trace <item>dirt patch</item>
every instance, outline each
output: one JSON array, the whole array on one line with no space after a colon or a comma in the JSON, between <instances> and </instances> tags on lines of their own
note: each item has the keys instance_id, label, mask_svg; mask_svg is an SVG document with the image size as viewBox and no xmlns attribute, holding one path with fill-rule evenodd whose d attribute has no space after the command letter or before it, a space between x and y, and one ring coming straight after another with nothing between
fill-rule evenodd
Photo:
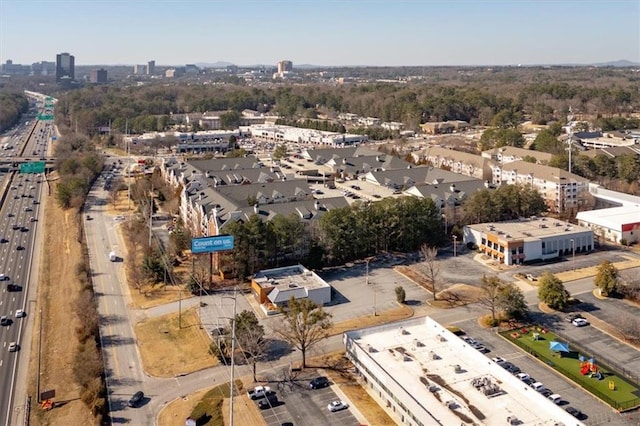
<instances>
[{"instance_id":1,"label":"dirt patch","mask_svg":"<svg viewBox=\"0 0 640 426\"><path fill-rule=\"evenodd\" d=\"M192 411L195 406L210 389L205 389L197 392L186 395L174 400L165 406L159 414L157 418L157 422L158 426L167 426L180 425L185 423L185 421Z\"/></svg>"},{"instance_id":2,"label":"dirt patch","mask_svg":"<svg viewBox=\"0 0 640 426\"><path fill-rule=\"evenodd\" d=\"M135 325L136 336L145 372L155 377L174 377L179 374L190 373L217 365L217 361L209 352L209 347L211 340L208 336L206 330L200 328L196 307L182 312L182 318L176 313L142 321Z\"/></svg>"},{"instance_id":3,"label":"dirt patch","mask_svg":"<svg viewBox=\"0 0 640 426\"><path fill-rule=\"evenodd\" d=\"M329 335L338 335L350 330L384 324L410 318L415 314L409 306L403 305L402 306L378 313L378 315L370 315L351 319L334 324L329 333Z\"/></svg>"},{"instance_id":4,"label":"dirt patch","mask_svg":"<svg viewBox=\"0 0 640 426\"><path fill-rule=\"evenodd\" d=\"M357 379L353 374L354 368L350 361L344 356L344 352L338 352L327 356L322 360L322 364L329 366L325 371L330 378L358 409L363 415L372 425L391 426L396 424L380 405L374 400L360 384Z\"/></svg>"},{"instance_id":5,"label":"dirt patch","mask_svg":"<svg viewBox=\"0 0 640 426\"><path fill-rule=\"evenodd\" d=\"M82 258L82 251L78 239L78 216L74 211L58 208L53 195L43 199L46 212L43 222L43 242L40 256L38 292L36 305L31 305L32 312L27 312L35 318L32 339L32 351L29 362L28 393L33 396L33 406L30 418L30 425L89 425L97 423L85 404L78 399L80 392L73 378L72 368L78 343L75 333L77 318L73 313L75 299L80 289L80 283L75 274L76 266ZM60 405L49 411L43 411L37 404L38 336L41 331L42 337L40 376L40 389L55 389L56 395L54 401ZM51 184L51 194L55 194L56 182ZM42 310L42 316L37 313L35 306Z\"/></svg>"},{"instance_id":6,"label":"dirt patch","mask_svg":"<svg viewBox=\"0 0 640 426\"><path fill-rule=\"evenodd\" d=\"M428 302L431 306L444 309L448 309L457 307L477 302L482 295L482 291L480 288L466 284L455 284L437 294L437 301L429 300Z\"/></svg>"}]
</instances>

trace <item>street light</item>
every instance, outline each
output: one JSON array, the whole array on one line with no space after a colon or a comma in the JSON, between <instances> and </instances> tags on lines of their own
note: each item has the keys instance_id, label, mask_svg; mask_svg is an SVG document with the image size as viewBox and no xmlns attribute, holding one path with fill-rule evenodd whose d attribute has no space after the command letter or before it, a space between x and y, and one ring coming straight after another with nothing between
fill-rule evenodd
<instances>
[{"instance_id":1,"label":"street light","mask_svg":"<svg viewBox=\"0 0 640 426\"><path fill-rule=\"evenodd\" d=\"M570 241L572 244L572 270L575 271L575 243L574 239L570 239Z\"/></svg>"},{"instance_id":2,"label":"street light","mask_svg":"<svg viewBox=\"0 0 640 426\"><path fill-rule=\"evenodd\" d=\"M453 254L455 259L456 255L457 241L457 236L455 235L453 235L454 249Z\"/></svg>"}]
</instances>

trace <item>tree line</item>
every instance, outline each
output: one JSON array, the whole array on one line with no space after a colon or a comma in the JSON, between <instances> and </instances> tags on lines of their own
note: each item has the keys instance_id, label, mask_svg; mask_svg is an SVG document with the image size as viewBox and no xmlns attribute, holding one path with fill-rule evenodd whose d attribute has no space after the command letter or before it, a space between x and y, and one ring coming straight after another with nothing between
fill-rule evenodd
<instances>
[{"instance_id":1,"label":"tree line","mask_svg":"<svg viewBox=\"0 0 640 426\"><path fill-rule=\"evenodd\" d=\"M0 93L0 132L3 132L16 124L24 113L28 111L29 103L27 99L23 94L17 93Z\"/></svg>"},{"instance_id":2,"label":"tree line","mask_svg":"<svg viewBox=\"0 0 640 426\"><path fill-rule=\"evenodd\" d=\"M321 113L333 118L343 112L378 117L385 121L404 122L407 128L417 130L420 123L429 121L462 120L475 124L505 128L513 127L527 117L539 125L564 119L570 107L588 114L607 116L612 114L621 116L638 109L640 102L636 78L627 71L618 71L619 75L596 73L596 78L589 78L589 85L579 83L574 76L584 74L583 69L553 72L536 71L551 80L555 77L562 81L553 82L531 79L519 80L519 72L512 70L498 74L477 73L485 79L447 75L441 80L404 84L376 83L336 86L315 85L256 87L229 84L186 86L151 84L140 87L93 86L60 95L56 113L59 118L90 136L96 132L98 127L110 124L122 133L128 120L132 132L165 130L179 114L212 111L241 111L248 108L262 112L274 111L289 120L302 117L315 118ZM615 118L601 119L603 130L626 128L636 123Z\"/></svg>"}]
</instances>

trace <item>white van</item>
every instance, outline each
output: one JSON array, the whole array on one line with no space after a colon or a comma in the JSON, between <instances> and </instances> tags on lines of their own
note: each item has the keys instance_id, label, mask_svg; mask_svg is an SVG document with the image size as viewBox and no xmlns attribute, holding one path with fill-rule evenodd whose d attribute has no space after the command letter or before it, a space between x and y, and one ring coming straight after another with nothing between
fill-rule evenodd
<instances>
[{"instance_id":1,"label":"white van","mask_svg":"<svg viewBox=\"0 0 640 426\"><path fill-rule=\"evenodd\" d=\"M545 389L543 383L539 382L535 382L530 385L532 388L538 392L543 392Z\"/></svg>"}]
</instances>

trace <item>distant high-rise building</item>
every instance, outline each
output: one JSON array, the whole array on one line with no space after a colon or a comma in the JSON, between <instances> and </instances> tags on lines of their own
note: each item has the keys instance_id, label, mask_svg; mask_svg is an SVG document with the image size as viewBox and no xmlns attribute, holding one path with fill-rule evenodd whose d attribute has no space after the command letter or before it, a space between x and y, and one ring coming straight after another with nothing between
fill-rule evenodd
<instances>
[{"instance_id":1,"label":"distant high-rise building","mask_svg":"<svg viewBox=\"0 0 640 426\"><path fill-rule=\"evenodd\" d=\"M141 64L136 64L138 65L134 65L133 75L142 75L147 74L147 65Z\"/></svg>"},{"instance_id":2,"label":"distant high-rise building","mask_svg":"<svg viewBox=\"0 0 640 426\"><path fill-rule=\"evenodd\" d=\"M293 71L293 64L291 61L287 60L282 60L277 63L277 67L279 75L280 74L282 74L286 72L290 72Z\"/></svg>"},{"instance_id":3,"label":"distant high-rise building","mask_svg":"<svg viewBox=\"0 0 640 426\"><path fill-rule=\"evenodd\" d=\"M151 60L153 61L149 61L147 65L147 73L148 75L152 75L155 74L155 60Z\"/></svg>"},{"instance_id":4,"label":"distant high-rise building","mask_svg":"<svg viewBox=\"0 0 640 426\"><path fill-rule=\"evenodd\" d=\"M66 52L56 55L56 81L60 81L61 79L66 78L73 80L75 79L75 66L74 64L75 60L74 56Z\"/></svg>"},{"instance_id":5,"label":"distant high-rise building","mask_svg":"<svg viewBox=\"0 0 640 426\"><path fill-rule=\"evenodd\" d=\"M40 61L42 62L37 62L32 64L31 68L32 68L33 75L44 75L42 76L54 75L56 71L56 62Z\"/></svg>"},{"instance_id":6,"label":"distant high-rise building","mask_svg":"<svg viewBox=\"0 0 640 426\"><path fill-rule=\"evenodd\" d=\"M107 70L106 70L102 68L98 70L93 70L91 73L90 79L90 83L101 84L107 83Z\"/></svg>"}]
</instances>

